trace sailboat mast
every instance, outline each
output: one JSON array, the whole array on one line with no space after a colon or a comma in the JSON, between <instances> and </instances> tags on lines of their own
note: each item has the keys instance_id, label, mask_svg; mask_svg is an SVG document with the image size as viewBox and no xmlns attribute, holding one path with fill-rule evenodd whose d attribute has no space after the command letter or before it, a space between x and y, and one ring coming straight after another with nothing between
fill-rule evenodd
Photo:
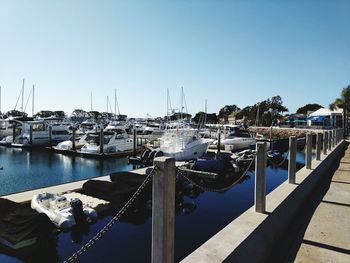
<instances>
[{"instance_id":1,"label":"sailboat mast","mask_svg":"<svg viewBox=\"0 0 350 263\"><path fill-rule=\"evenodd\" d=\"M204 122L204 128L206 124L207 114L207 98L205 101L205 109Z\"/></svg>"},{"instance_id":2,"label":"sailboat mast","mask_svg":"<svg viewBox=\"0 0 350 263\"><path fill-rule=\"evenodd\" d=\"M93 111L92 100L92 93L91 91L90 98L90 111Z\"/></svg>"},{"instance_id":3,"label":"sailboat mast","mask_svg":"<svg viewBox=\"0 0 350 263\"><path fill-rule=\"evenodd\" d=\"M181 117L181 121L183 118L183 87L181 87L181 116L180 114Z\"/></svg>"},{"instance_id":4,"label":"sailboat mast","mask_svg":"<svg viewBox=\"0 0 350 263\"><path fill-rule=\"evenodd\" d=\"M0 87L0 113L2 113L1 108L1 84Z\"/></svg>"},{"instance_id":5,"label":"sailboat mast","mask_svg":"<svg viewBox=\"0 0 350 263\"><path fill-rule=\"evenodd\" d=\"M22 86L22 103L21 110L22 108L22 113L24 113L24 107L23 109L24 103L24 85L25 79L23 79Z\"/></svg>"},{"instance_id":6,"label":"sailboat mast","mask_svg":"<svg viewBox=\"0 0 350 263\"><path fill-rule=\"evenodd\" d=\"M32 117L34 117L34 91L35 87L33 84L32 91Z\"/></svg>"},{"instance_id":7,"label":"sailboat mast","mask_svg":"<svg viewBox=\"0 0 350 263\"><path fill-rule=\"evenodd\" d=\"M107 95L107 115L108 113L108 107L109 101L109 97Z\"/></svg>"}]
</instances>

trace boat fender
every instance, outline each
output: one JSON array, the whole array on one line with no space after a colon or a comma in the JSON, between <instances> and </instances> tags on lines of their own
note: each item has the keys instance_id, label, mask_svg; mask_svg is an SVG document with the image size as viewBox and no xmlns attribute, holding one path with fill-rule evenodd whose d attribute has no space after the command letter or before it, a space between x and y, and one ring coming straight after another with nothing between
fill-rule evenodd
<instances>
[{"instance_id":1,"label":"boat fender","mask_svg":"<svg viewBox=\"0 0 350 263\"><path fill-rule=\"evenodd\" d=\"M83 210L83 205L80 199L76 198L73 198L70 202L72 209L72 213L77 224L79 224L87 221L87 217Z\"/></svg>"}]
</instances>

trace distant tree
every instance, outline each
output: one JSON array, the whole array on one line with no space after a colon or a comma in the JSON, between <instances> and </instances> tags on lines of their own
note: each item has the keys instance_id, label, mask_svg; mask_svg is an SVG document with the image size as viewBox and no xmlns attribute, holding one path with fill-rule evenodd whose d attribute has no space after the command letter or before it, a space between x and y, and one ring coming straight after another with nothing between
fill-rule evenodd
<instances>
[{"instance_id":1,"label":"distant tree","mask_svg":"<svg viewBox=\"0 0 350 263\"><path fill-rule=\"evenodd\" d=\"M181 118L184 119L190 120L192 116L193 115L186 113L182 113L177 112L173 113L173 114L169 116L169 119L172 121L180 120ZM167 117L163 117L166 119L167 119Z\"/></svg>"},{"instance_id":2,"label":"distant tree","mask_svg":"<svg viewBox=\"0 0 350 263\"><path fill-rule=\"evenodd\" d=\"M208 124L214 124L218 123L218 118L216 114L217 113L206 114L206 117L204 112L198 112L192 119L193 122L197 124L202 124L204 123L204 119Z\"/></svg>"},{"instance_id":3,"label":"distant tree","mask_svg":"<svg viewBox=\"0 0 350 263\"><path fill-rule=\"evenodd\" d=\"M88 118L89 117L87 112L81 109L76 109L72 112L71 117L71 119L74 121L81 122Z\"/></svg>"},{"instance_id":4,"label":"distant tree","mask_svg":"<svg viewBox=\"0 0 350 263\"><path fill-rule=\"evenodd\" d=\"M330 108L333 109L338 108L342 108L343 110L343 119L344 123L343 125L344 129L344 133L347 134L348 130L348 125L347 121L349 117L350 105L350 85L349 85L343 89L341 93L341 97L336 99L335 100L334 102L330 104Z\"/></svg>"},{"instance_id":5,"label":"distant tree","mask_svg":"<svg viewBox=\"0 0 350 263\"><path fill-rule=\"evenodd\" d=\"M224 122L227 122L228 120L228 116L233 112L235 112L241 109L236 105L235 104L233 105L226 105L222 108L220 110L218 116L218 118L223 119L224 119Z\"/></svg>"},{"instance_id":6,"label":"distant tree","mask_svg":"<svg viewBox=\"0 0 350 263\"><path fill-rule=\"evenodd\" d=\"M63 111L54 111L54 116L58 118L63 118L61 119L65 118L65 112Z\"/></svg>"},{"instance_id":7,"label":"distant tree","mask_svg":"<svg viewBox=\"0 0 350 263\"><path fill-rule=\"evenodd\" d=\"M89 118L92 118L96 120L102 118L102 114L100 112L96 111L90 111L86 114L88 114Z\"/></svg>"},{"instance_id":8,"label":"distant tree","mask_svg":"<svg viewBox=\"0 0 350 263\"><path fill-rule=\"evenodd\" d=\"M8 117L17 117L22 116L26 117L28 116L25 112L21 112L17 110L12 110L7 112L6 112L5 116Z\"/></svg>"},{"instance_id":9,"label":"distant tree","mask_svg":"<svg viewBox=\"0 0 350 263\"><path fill-rule=\"evenodd\" d=\"M297 109L296 113L299 114L307 114L308 111L315 111L321 108L322 108L322 106L318 104L306 104L306 105Z\"/></svg>"}]
</instances>

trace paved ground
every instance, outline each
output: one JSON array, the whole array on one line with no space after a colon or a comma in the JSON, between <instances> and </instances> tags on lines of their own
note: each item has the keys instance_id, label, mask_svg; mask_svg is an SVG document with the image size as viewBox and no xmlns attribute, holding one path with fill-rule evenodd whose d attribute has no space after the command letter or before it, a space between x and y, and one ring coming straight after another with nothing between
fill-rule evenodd
<instances>
[{"instance_id":1,"label":"paved ground","mask_svg":"<svg viewBox=\"0 0 350 263\"><path fill-rule=\"evenodd\" d=\"M340 162L338 167L330 181L329 187L312 214L305 231L302 231L303 234L299 240L294 255L289 257L288 262L292 261L297 262L350 262L350 146L349 146Z\"/></svg>"}]
</instances>

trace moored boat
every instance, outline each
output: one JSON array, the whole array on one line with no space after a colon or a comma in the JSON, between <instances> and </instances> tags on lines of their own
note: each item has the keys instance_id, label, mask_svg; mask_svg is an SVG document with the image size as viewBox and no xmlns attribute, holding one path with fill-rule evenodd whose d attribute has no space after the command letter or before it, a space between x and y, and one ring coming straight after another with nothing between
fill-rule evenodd
<instances>
[{"instance_id":1,"label":"moored boat","mask_svg":"<svg viewBox=\"0 0 350 263\"><path fill-rule=\"evenodd\" d=\"M80 200L75 198L70 200L63 195L48 193L41 193L43 194L38 194L33 197L31 203L31 207L40 213L45 213L50 219L56 227L66 229L71 227L79 223L87 218L96 218L97 214L95 210L82 204Z\"/></svg>"}]
</instances>

